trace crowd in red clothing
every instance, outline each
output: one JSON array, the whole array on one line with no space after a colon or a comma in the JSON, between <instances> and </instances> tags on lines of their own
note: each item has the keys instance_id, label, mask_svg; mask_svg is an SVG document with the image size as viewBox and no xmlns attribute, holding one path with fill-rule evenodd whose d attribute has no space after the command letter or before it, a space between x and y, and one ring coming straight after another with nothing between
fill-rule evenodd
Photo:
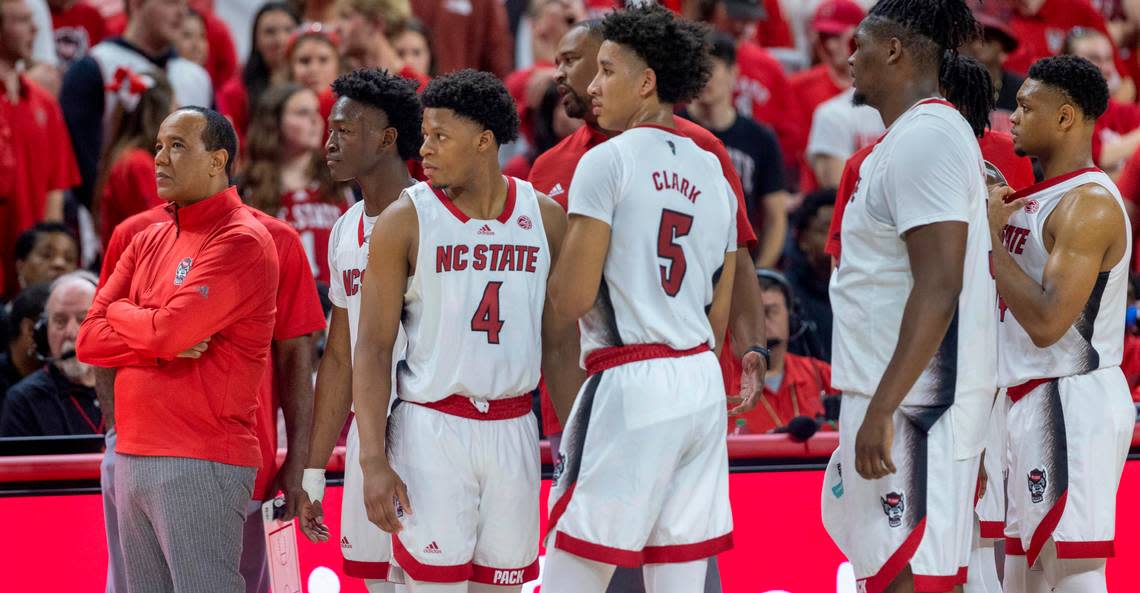
<instances>
[{"instance_id":1,"label":"crowd in red clothing","mask_svg":"<svg viewBox=\"0 0 1140 593\"><path fill-rule=\"evenodd\" d=\"M28 287L78 267L95 268L121 246L107 244L122 221L161 204L154 181L153 139L160 121L177 106L209 103L233 122L241 141L234 181L242 201L297 231L309 271L318 287L328 286L327 241L333 223L357 198L352 188L332 182L322 159L327 119L335 99L329 85L339 74L355 68L383 68L424 84L434 75L470 67L502 77L518 108L523 139L502 151L503 168L564 203L572 174L564 165L605 138L568 105L564 90L575 85L572 25L614 9L618 0L339 0L214 3L210 0L0 0L0 74L5 85L0 105L0 301L9 301ZM758 239L749 245L758 266L784 271L784 308L797 314L780 371L771 373L770 403L728 429L764 432L782 427L795 415L824 416L821 397L830 394L828 362L831 320L827 291L831 255L840 254L827 229L838 225L858 164L884 130L875 110L852 105L848 62L854 31L874 0L663 0L663 4L688 18L705 21L716 35L718 75L678 125L707 129L708 142L719 144L743 202L742 223ZM959 49L987 66L998 101L982 150L1017 185L1034 181L1029 161L1014 157L1007 133L1021 79L1034 60L1059 53L1079 54L1099 66L1113 95L1093 140L1098 165L1117 179L1134 225L1140 228L1140 104L1140 14L1131 14L1127 3L1085 0L969 0L983 28L982 38ZM1125 359L1126 373L1140 394L1140 342ZM728 356L725 376L737 367ZM729 76L724 94L715 90ZM42 223L63 223L45 231Z\"/></svg>"}]
</instances>

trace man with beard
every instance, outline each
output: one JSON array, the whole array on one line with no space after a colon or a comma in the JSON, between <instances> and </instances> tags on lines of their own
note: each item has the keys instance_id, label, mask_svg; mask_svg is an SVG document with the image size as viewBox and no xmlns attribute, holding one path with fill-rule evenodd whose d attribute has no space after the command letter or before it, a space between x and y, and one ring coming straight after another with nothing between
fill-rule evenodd
<instances>
[{"instance_id":1,"label":"man with beard","mask_svg":"<svg viewBox=\"0 0 1140 593\"><path fill-rule=\"evenodd\" d=\"M75 344L80 325L93 301L97 280L90 273L80 271L61 276L53 283L43 316L36 326L36 345L39 355L50 363L23 379L9 390L0 419L0 435L8 437L100 434L103 428L102 416L94 388L94 375L91 367L78 361L75 356Z\"/></svg>"}]
</instances>

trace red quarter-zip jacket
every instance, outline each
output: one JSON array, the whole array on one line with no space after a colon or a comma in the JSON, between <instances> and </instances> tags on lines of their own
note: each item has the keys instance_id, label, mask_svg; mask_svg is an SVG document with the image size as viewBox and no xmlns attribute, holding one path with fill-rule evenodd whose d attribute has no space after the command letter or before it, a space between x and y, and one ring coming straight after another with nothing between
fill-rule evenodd
<instances>
[{"instance_id":1,"label":"red quarter-zip jacket","mask_svg":"<svg viewBox=\"0 0 1140 593\"><path fill-rule=\"evenodd\" d=\"M115 387L117 452L136 455L188 457L257 468L261 462L255 429L258 388L264 374L274 327L279 266L270 233L244 207L233 186L204 200L172 211L173 222L151 225L133 239L95 299L78 335L77 352L81 362L118 369ZM208 350L198 359L176 357L209 336Z\"/></svg>"}]
</instances>

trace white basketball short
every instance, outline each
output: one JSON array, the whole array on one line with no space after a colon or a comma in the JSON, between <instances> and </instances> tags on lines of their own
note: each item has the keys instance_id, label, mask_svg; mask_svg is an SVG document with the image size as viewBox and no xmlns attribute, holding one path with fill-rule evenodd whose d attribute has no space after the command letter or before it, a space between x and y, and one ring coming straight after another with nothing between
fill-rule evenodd
<instances>
[{"instance_id":1,"label":"white basketball short","mask_svg":"<svg viewBox=\"0 0 1140 593\"><path fill-rule=\"evenodd\" d=\"M369 521L363 499L363 480L359 459L360 447L356 420L353 416L347 437L342 508L340 545L344 562L344 573L348 576L365 579L389 580L391 560L391 536Z\"/></svg>"},{"instance_id":2,"label":"white basketball short","mask_svg":"<svg viewBox=\"0 0 1140 593\"><path fill-rule=\"evenodd\" d=\"M537 421L526 403L525 414L508 419L482 420L450 414L413 403L401 402L391 412L388 434L390 464L406 484L413 513L402 516L403 530L392 538L393 554L405 576L420 582L448 583L469 581L491 585L519 585L538 578L540 467ZM479 414L473 403L470 411Z\"/></svg>"},{"instance_id":3,"label":"white basketball short","mask_svg":"<svg viewBox=\"0 0 1140 593\"><path fill-rule=\"evenodd\" d=\"M973 504L975 500L979 459L955 460L953 434L949 414L943 412L924 433L920 422L930 422L919 409L901 408L894 413L894 435L891 454L897 472L877 480L868 481L859 476L855 468L855 441L870 401L869 397L843 394L839 425L840 442L827 467L822 493L822 515L825 528L852 564L860 591L880 593L909 565L913 571L915 591L926 593L948 592L965 582L973 534Z\"/></svg>"},{"instance_id":4,"label":"white basketball short","mask_svg":"<svg viewBox=\"0 0 1140 593\"><path fill-rule=\"evenodd\" d=\"M1007 436L1006 425L1009 403L1002 389L992 408L985 438L983 466L987 479L987 486L985 491L975 504L975 513L979 522L979 537L989 539L1000 539L1004 537L1005 510L1005 487L1006 442Z\"/></svg>"},{"instance_id":5,"label":"white basketball short","mask_svg":"<svg viewBox=\"0 0 1140 593\"><path fill-rule=\"evenodd\" d=\"M644 564L686 562L713 556L732 547L732 521L728 495L728 468L724 427L727 421L724 386L716 356L707 351L689 356L645 359L616 366L591 374L578 395L562 437L550 500L550 545L583 558L624 567L638 567Z\"/></svg>"},{"instance_id":6,"label":"white basketball short","mask_svg":"<svg viewBox=\"0 0 1140 593\"><path fill-rule=\"evenodd\" d=\"M1100 558L1113 556L1116 499L1117 489L1134 430L1136 415L1126 381L1118 366L1082 374L1009 389L1012 402L1008 418L1008 515L1005 529L1007 554L1024 555L1031 567L1050 537L1054 540L1058 558Z\"/></svg>"}]
</instances>

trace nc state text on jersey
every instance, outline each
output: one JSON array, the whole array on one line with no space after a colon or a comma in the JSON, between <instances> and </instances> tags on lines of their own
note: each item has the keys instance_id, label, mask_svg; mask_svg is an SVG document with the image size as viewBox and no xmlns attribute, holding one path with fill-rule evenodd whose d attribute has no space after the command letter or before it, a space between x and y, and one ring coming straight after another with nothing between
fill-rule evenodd
<instances>
[{"instance_id":1,"label":"nc state text on jersey","mask_svg":"<svg viewBox=\"0 0 1140 593\"><path fill-rule=\"evenodd\" d=\"M502 271L521 271L535 273L540 248L536 246L504 244L479 244L472 247L465 244L437 246L437 273L466 270L469 265L473 270Z\"/></svg>"}]
</instances>

